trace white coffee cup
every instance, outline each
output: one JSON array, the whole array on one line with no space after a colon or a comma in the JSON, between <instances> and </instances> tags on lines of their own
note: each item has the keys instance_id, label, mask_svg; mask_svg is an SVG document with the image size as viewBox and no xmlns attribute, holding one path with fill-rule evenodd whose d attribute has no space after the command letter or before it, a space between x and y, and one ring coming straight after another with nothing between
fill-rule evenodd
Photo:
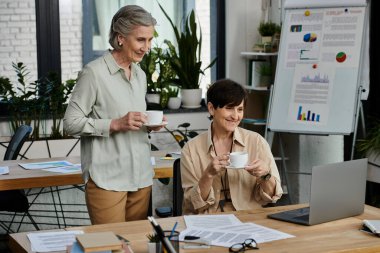
<instances>
[{"instance_id":1,"label":"white coffee cup","mask_svg":"<svg viewBox=\"0 0 380 253\"><path fill-rule=\"evenodd\" d=\"M148 120L147 124L152 125L161 124L163 120L163 111L153 110L149 111L147 111L145 112L147 116L147 120Z\"/></svg>"},{"instance_id":2,"label":"white coffee cup","mask_svg":"<svg viewBox=\"0 0 380 253\"><path fill-rule=\"evenodd\" d=\"M234 152L230 153L229 157L230 159L230 166L237 168L241 168L246 166L248 163L248 153L244 151L242 152Z\"/></svg>"}]
</instances>

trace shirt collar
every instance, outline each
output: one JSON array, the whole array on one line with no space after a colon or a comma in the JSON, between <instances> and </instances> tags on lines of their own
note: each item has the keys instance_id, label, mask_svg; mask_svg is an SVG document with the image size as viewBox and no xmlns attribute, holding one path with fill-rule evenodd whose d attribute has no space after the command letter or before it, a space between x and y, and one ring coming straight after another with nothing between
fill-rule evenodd
<instances>
[{"instance_id":1,"label":"shirt collar","mask_svg":"<svg viewBox=\"0 0 380 253\"><path fill-rule=\"evenodd\" d=\"M233 137L233 142L234 144L238 144L244 147L246 146L246 145L243 138L239 127L237 127L234 132ZM213 150L212 139L212 134L211 127L212 123L211 123L208 128L207 144L208 152L209 154L210 152L213 157L215 154L216 153L212 152Z\"/></svg>"},{"instance_id":2,"label":"shirt collar","mask_svg":"<svg viewBox=\"0 0 380 253\"><path fill-rule=\"evenodd\" d=\"M120 70L120 68L116 62L116 61L113 56L112 57L111 51L107 51L104 55L104 59L109 71L112 75L116 73Z\"/></svg>"}]
</instances>

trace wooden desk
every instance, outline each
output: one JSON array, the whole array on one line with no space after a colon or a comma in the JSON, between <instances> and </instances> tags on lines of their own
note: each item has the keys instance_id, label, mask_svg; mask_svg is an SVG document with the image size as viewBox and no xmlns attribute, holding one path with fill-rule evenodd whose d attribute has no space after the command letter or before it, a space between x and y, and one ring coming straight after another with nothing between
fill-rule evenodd
<instances>
[{"instance_id":1,"label":"wooden desk","mask_svg":"<svg viewBox=\"0 0 380 253\"><path fill-rule=\"evenodd\" d=\"M363 219L380 219L380 209L369 206L366 206L364 213L358 216L312 226L306 226L283 222L267 218L267 214L284 210L297 208L305 205L294 205L292 206L286 206L244 211L234 212L239 219L243 222L251 222L285 232L294 235L294 238L275 241L259 244L260 249L258 252L304 253L325 252L364 252L369 253L380 252L380 239L375 236L359 231ZM140 253L147 252L147 241L146 234L152 232L152 228L147 220L91 226L66 228L69 230L82 230L89 233L91 232L112 231L123 236L131 241L131 246L135 253ZM10 248L14 253L25 252L31 252L29 241L26 236L26 232L23 233L11 234L9 244ZM164 229L171 229L176 220L179 222L177 229L181 232L185 227L183 217L171 217L173 218L157 219ZM214 246L209 249L193 250L185 250L181 249L181 252L228 252L228 248L216 247Z\"/></svg>"},{"instance_id":2,"label":"wooden desk","mask_svg":"<svg viewBox=\"0 0 380 253\"><path fill-rule=\"evenodd\" d=\"M26 170L17 165L20 163L29 163L51 161L66 160L75 164L80 162L80 157L62 157L60 158L32 159L24 160L12 160L0 162L0 166L8 166L10 171L9 175L0 175L0 190L26 189L33 188L40 188L53 186L74 185L79 185L84 183L81 173L63 174L45 171L43 170ZM152 151L152 156L156 157L156 165L154 166L155 174L154 178L173 178L173 171L172 169L174 160L160 160L159 157L165 156L166 152L164 151Z\"/></svg>"}]
</instances>

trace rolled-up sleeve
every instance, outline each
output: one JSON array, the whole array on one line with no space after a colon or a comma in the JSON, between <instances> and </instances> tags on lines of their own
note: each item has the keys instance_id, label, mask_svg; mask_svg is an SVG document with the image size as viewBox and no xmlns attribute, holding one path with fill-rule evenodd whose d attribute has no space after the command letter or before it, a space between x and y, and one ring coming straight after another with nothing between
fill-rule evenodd
<instances>
[{"instance_id":1,"label":"rolled-up sleeve","mask_svg":"<svg viewBox=\"0 0 380 253\"><path fill-rule=\"evenodd\" d=\"M200 168L196 169L193 162L192 155L192 150L190 150L189 145L184 145L186 146L182 149L181 160L181 173L182 185L184 192L183 213L200 213L204 210L215 204L215 195L214 191L212 187L206 200L202 199L200 190L199 185L199 181L202 175L202 172Z\"/></svg>"},{"instance_id":2,"label":"rolled-up sleeve","mask_svg":"<svg viewBox=\"0 0 380 253\"><path fill-rule=\"evenodd\" d=\"M85 136L99 136L108 137L110 133L110 129L111 119L98 118L93 109L97 96L97 88L96 81L94 77L94 74L90 68L84 68L78 76L78 81L74 89L67 108L64 118L63 123L65 131L70 135Z\"/></svg>"}]
</instances>

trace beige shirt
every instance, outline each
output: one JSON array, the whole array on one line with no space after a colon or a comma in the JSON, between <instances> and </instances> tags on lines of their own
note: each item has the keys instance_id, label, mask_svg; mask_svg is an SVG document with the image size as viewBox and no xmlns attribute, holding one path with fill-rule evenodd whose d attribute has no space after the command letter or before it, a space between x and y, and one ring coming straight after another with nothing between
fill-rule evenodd
<instances>
[{"instance_id":1,"label":"beige shirt","mask_svg":"<svg viewBox=\"0 0 380 253\"><path fill-rule=\"evenodd\" d=\"M77 83L73 91L64 119L64 129L71 135L81 135L81 159L83 174L85 181L90 177L100 187L107 190L124 191L132 191L152 185L153 171L150 161L150 146L146 128L144 127L138 131L121 132L110 134L110 128L111 120L122 117L130 111L137 111L141 112L146 110L145 96L146 92L146 75L136 63L131 64L131 77L129 81L125 75L124 70L119 67L109 51L105 55L91 62L80 72Z\"/></svg>"},{"instance_id":2,"label":"beige shirt","mask_svg":"<svg viewBox=\"0 0 380 253\"><path fill-rule=\"evenodd\" d=\"M283 193L278 170L269 146L265 139L260 135L254 132L237 127L234 133L232 151L247 151L249 155L249 161L260 159L267 163L276 182L275 191L275 195L271 197L261 188L262 179L257 180L256 176L253 176L243 169L227 169L230 193L234 210L247 210L260 207L265 204L275 202L280 198ZM198 183L203 173L215 155L214 148L211 139L211 130L201 134L188 142L184 147L182 151L181 162L181 176L184 193L183 214L200 213L211 213L219 211L219 201L223 196L221 190L222 190L221 175L226 172L223 171L215 177L209 194L206 200L202 199Z\"/></svg>"}]
</instances>

